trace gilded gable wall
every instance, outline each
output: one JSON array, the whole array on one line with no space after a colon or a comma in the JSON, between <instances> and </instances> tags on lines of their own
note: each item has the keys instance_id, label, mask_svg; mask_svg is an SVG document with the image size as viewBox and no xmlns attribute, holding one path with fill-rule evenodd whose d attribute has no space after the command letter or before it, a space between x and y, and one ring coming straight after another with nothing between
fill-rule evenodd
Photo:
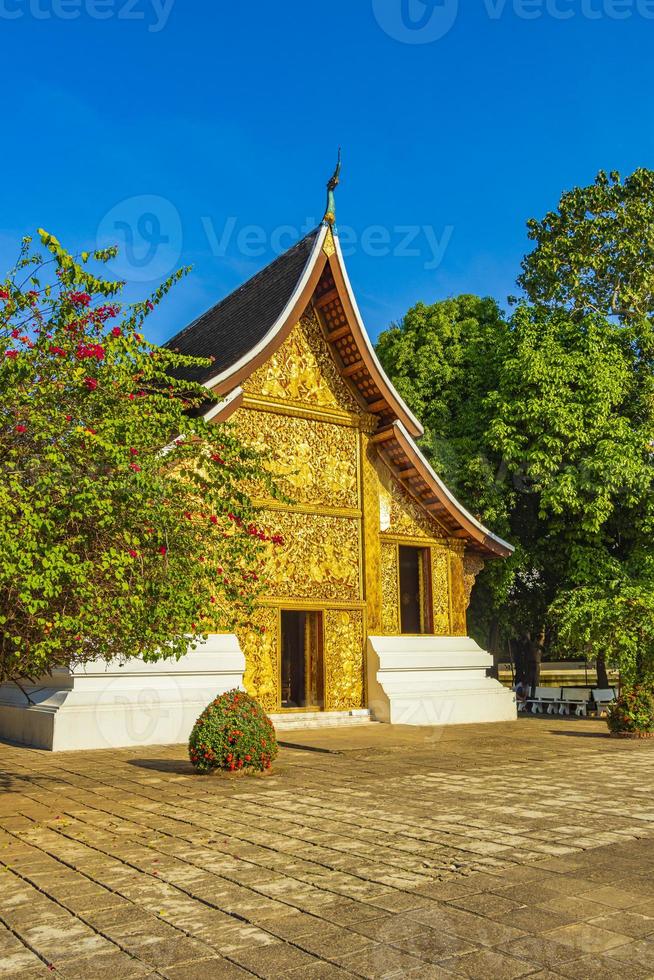
<instances>
[{"instance_id":1,"label":"gilded gable wall","mask_svg":"<svg viewBox=\"0 0 654 980\"><path fill-rule=\"evenodd\" d=\"M346 382L342 379L314 312L306 312L279 350L243 384L246 399L231 419L242 439L268 455L266 466L290 504L265 498L262 487L247 488L262 509L260 522L271 535L282 534L284 545L269 547L265 574L269 587L255 626L240 636L248 664L245 679L247 688L261 698L269 711L278 707L280 658L278 613L281 608L323 610L323 648L325 683L325 707L332 710L361 707L364 701L363 660L365 633L365 588L363 576L360 421L365 413Z\"/></svg>"},{"instance_id":2,"label":"gilded gable wall","mask_svg":"<svg viewBox=\"0 0 654 980\"><path fill-rule=\"evenodd\" d=\"M326 710L357 708L365 704L364 653L367 634L396 634L400 632L399 546L403 544L427 548L429 557L426 587L433 598L432 618L434 633L465 632L465 588L462 551L447 539L444 529L414 501L385 465L370 437L370 417L340 373L313 310L306 312L277 352L243 384L245 399L231 420L243 440L268 454L267 468L290 503L266 499L263 486L247 488L262 509L260 523L271 534L282 534L283 546L269 546L266 573L269 588L249 627L238 634L247 660L245 684L271 712L280 705L280 609L317 609L323 612L323 646Z\"/></svg>"}]
</instances>

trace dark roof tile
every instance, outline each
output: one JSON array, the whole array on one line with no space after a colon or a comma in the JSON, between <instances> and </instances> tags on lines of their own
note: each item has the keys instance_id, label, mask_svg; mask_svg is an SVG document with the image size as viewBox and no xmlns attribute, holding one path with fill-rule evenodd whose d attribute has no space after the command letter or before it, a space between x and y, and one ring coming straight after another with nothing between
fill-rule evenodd
<instances>
[{"instance_id":1,"label":"dark roof tile","mask_svg":"<svg viewBox=\"0 0 654 980\"><path fill-rule=\"evenodd\" d=\"M214 357L214 362L208 367L197 368L182 372L188 379L204 383L236 363L262 340L280 316L291 297L303 273L319 232L317 227L294 246L168 341L165 346L182 354L197 357Z\"/></svg>"}]
</instances>

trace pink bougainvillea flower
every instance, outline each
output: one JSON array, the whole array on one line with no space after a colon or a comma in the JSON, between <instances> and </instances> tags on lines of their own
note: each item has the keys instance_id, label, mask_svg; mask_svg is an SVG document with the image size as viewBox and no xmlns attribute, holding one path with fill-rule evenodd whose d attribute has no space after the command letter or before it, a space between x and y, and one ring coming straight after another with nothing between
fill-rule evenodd
<instances>
[{"instance_id":1,"label":"pink bougainvillea flower","mask_svg":"<svg viewBox=\"0 0 654 980\"><path fill-rule=\"evenodd\" d=\"M96 359L99 361L103 360L105 356L105 351L103 346L99 344L94 344L80 343L77 348L76 352L76 356L79 360L88 359Z\"/></svg>"},{"instance_id":2,"label":"pink bougainvillea flower","mask_svg":"<svg viewBox=\"0 0 654 980\"><path fill-rule=\"evenodd\" d=\"M84 292L72 292L68 297L71 303L75 305L86 306L91 302L91 297L88 293Z\"/></svg>"}]
</instances>

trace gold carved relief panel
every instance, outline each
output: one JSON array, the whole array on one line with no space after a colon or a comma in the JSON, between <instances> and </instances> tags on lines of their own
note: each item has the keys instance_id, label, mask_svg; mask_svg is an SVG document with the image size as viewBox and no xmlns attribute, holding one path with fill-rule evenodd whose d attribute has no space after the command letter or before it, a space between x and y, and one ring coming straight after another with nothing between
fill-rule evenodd
<instances>
[{"instance_id":1,"label":"gold carved relief panel","mask_svg":"<svg viewBox=\"0 0 654 980\"><path fill-rule=\"evenodd\" d=\"M399 584L398 549L397 544L381 541L381 556L382 628L383 635L398 635L400 631Z\"/></svg>"},{"instance_id":2,"label":"gold carved relief panel","mask_svg":"<svg viewBox=\"0 0 654 980\"><path fill-rule=\"evenodd\" d=\"M279 511L263 513L261 522L272 535L282 534L284 544L270 545L265 576L269 584L267 596L274 599L290 598L328 602L333 601L356 602L361 601L360 544L360 520L352 518Z\"/></svg>"},{"instance_id":3,"label":"gold carved relief panel","mask_svg":"<svg viewBox=\"0 0 654 980\"><path fill-rule=\"evenodd\" d=\"M244 685L249 694L257 698L267 712L278 710L279 651L278 646L278 611L273 608L258 607L254 612L248 626L235 629L246 660L246 667L244 677Z\"/></svg>"},{"instance_id":4,"label":"gold carved relief panel","mask_svg":"<svg viewBox=\"0 0 654 980\"><path fill-rule=\"evenodd\" d=\"M370 436L362 436L363 516L365 583L368 631L373 635L382 631L382 587L381 546L379 531L379 486L374 464L376 459L376 450L374 445L370 443Z\"/></svg>"},{"instance_id":5,"label":"gold carved relief panel","mask_svg":"<svg viewBox=\"0 0 654 980\"><path fill-rule=\"evenodd\" d=\"M295 417L242 407L232 418L239 435L246 444L269 456L265 467L275 478L279 489L296 504L309 504L328 507L357 509L359 504L358 453L358 434L356 429L324 421ZM263 496L261 488L253 487L250 491L253 497Z\"/></svg>"},{"instance_id":6,"label":"gold carved relief panel","mask_svg":"<svg viewBox=\"0 0 654 980\"><path fill-rule=\"evenodd\" d=\"M348 385L341 375L322 332L321 326L313 310L307 310L286 340L264 365L253 373L242 386L246 393L265 397L326 408L339 409L359 413L361 408Z\"/></svg>"},{"instance_id":7,"label":"gold carved relief panel","mask_svg":"<svg viewBox=\"0 0 654 980\"><path fill-rule=\"evenodd\" d=\"M444 537L445 533L441 525L421 507L392 475L383 461L378 458L374 467L376 475L379 504L379 529L383 535L413 539L431 539Z\"/></svg>"},{"instance_id":8,"label":"gold carved relief panel","mask_svg":"<svg viewBox=\"0 0 654 980\"><path fill-rule=\"evenodd\" d=\"M449 568L450 554L447 549L434 546L431 550L433 615L434 633L438 635L450 635L451 631L450 618L450 581Z\"/></svg>"},{"instance_id":9,"label":"gold carved relief panel","mask_svg":"<svg viewBox=\"0 0 654 980\"><path fill-rule=\"evenodd\" d=\"M349 710L362 707L364 698L363 665L365 634L364 616L362 610L327 610L324 615L324 659L325 681L325 710Z\"/></svg>"}]
</instances>

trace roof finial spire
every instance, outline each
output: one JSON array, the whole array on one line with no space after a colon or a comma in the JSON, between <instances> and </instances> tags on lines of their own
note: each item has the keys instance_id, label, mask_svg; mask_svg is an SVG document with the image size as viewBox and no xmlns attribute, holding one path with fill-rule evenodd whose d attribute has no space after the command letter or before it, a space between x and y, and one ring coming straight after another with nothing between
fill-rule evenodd
<instances>
[{"instance_id":1,"label":"roof finial spire","mask_svg":"<svg viewBox=\"0 0 654 980\"><path fill-rule=\"evenodd\" d=\"M334 173L327 184L327 202L326 211L323 220L323 224L327 225L333 228L335 224L336 216L335 191L340 182L341 162L341 149L339 146L338 155L338 161Z\"/></svg>"}]
</instances>

